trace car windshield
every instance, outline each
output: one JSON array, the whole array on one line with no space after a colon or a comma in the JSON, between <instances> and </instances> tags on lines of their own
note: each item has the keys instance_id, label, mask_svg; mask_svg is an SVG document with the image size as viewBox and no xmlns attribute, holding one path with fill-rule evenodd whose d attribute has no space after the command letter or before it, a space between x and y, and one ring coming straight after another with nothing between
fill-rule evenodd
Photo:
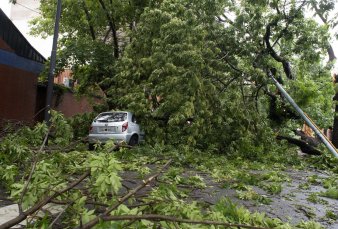
<instances>
[{"instance_id":1,"label":"car windshield","mask_svg":"<svg viewBox=\"0 0 338 229\"><path fill-rule=\"evenodd\" d=\"M101 113L95 120L95 121L100 122L121 122L126 120L127 118L127 113L121 112L114 112L108 113L109 112L105 113Z\"/></svg>"}]
</instances>

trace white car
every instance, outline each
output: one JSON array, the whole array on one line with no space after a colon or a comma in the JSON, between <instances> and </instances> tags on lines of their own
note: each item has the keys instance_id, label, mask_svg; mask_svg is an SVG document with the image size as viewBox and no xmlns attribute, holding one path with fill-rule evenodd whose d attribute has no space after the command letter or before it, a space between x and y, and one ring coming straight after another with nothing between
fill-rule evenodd
<instances>
[{"instance_id":1,"label":"white car","mask_svg":"<svg viewBox=\"0 0 338 229\"><path fill-rule=\"evenodd\" d=\"M112 138L117 143L121 142L125 142L132 146L137 145L139 142L144 140L144 133L140 131L140 126L137 124L135 115L130 112L126 111L113 111L111 112L104 112L99 114L93 121L91 125L88 138L89 144L89 148L91 151L94 147L94 144L99 143L104 143Z\"/></svg>"}]
</instances>

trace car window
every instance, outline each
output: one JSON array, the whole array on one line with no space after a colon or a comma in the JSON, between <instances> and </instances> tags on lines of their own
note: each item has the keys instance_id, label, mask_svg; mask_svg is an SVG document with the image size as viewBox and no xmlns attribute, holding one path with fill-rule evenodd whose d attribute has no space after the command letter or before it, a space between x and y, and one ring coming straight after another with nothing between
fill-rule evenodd
<instances>
[{"instance_id":1,"label":"car window","mask_svg":"<svg viewBox=\"0 0 338 229\"><path fill-rule=\"evenodd\" d=\"M126 120L127 118L127 113L121 112L104 112L106 113L101 113L95 120L95 121L102 122L121 122Z\"/></svg>"},{"instance_id":2,"label":"car window","mask_svg":"<svg viewBox=\"0 0 338 229\"><path fill-rule=\"evenodd\" d=\"M136 123L136 119L135 115L132 115L132 122L135 123Z\"/></svg>"}]
</instances>

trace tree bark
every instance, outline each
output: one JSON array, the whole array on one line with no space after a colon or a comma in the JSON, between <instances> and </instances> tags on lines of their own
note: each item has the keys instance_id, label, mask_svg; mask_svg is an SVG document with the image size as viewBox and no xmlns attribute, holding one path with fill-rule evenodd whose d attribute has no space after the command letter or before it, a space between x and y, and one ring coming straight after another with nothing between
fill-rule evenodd
<instances>
[{"instance_id":1,"label":"tree bark","mask_svg":"<svg viewBox=\"0 0 338 229\"><path fill-rule=\"evenodd\" d=\"M338 148L338 115L337 117L338 113L338 104L336 104L335 107L334 119L332 135L332 142L335 147ZM336 93L336 94L333 98L334 103L338 103L338 93Z\"/></svg>"},{"instance_id":2,"label":"tree bark","mask_svg":"<svg viewBox=\"0 0 338 229\"><path fill-rule=\"evenodd\" d=\"M329 44L329 48L327 48L327 50L329 57L329 62L331 62L335 60L336 58L334 51L331 44L330 46Z\"/></svg>"},{"instance_id":3,"label":"tree bark","mask_svg":"<svg viewBox=\"0 0 338 229\"><path fill-rule=\"evenodd\" d=\"M91 20L91 16L88 9L86 4L84 0L82 0L82 6L85 12L86 18L88 22L91 35L93 40L97 39L96 38L94 28L92 25Z\"/></svg>"},{"instance_id":4,"label":"tree bark","mask_svg":"<svg viewBox=\"0 0 338 229\"><path fill-rule=\"evenodd\" d=\"M113 37L114 49L114 54L115 58L118 58L119 56L119 50L117 34L115 22L114 21L106 7L103 1L104 0L99 0L101 6L104 11L105 11L106 15L110 28L112 32Z\"/></svg>"},{"instance_id":5,"label":"tree bark","mask_svg":"<svg viewBox=\"0 0 338 229\"><path fill-rule=\"evenodd\" d=\"M310 145L305 141L293 138L287 136L283 136L279 135L275 138L278 140L285 140L289 142L287 143L293 144L299 146L302 152L311 155L320 155L322 154L321 151L317 150L317 149Z\"/></svg>"},{"instance_id":6,"label":"tree bark","mask_svg":"<svg viewBox=\"0 0 338 229\"><path fill-rule=\"evenodd\" d=\"M337 149L338 145L338 107L336 104L335 108L333 128L332 135L332 142L333 144ZM328 21L326 17L321 13L319 8L318 7L314 1L312 4L312 5L317 15L319 16L323 23L327 25L328 23ZM332 45L329 45L328 49L327 47L327 51L329 58L329 62L331 62L337 59L333 50ZM338 101L338 94L337 91L335 95L333 98L334 103L337 103ZM334 81L335 85L337 82L337 81L335 78ZM335 26L334 24L333 28Z\"/></svg>"}]
</instances>

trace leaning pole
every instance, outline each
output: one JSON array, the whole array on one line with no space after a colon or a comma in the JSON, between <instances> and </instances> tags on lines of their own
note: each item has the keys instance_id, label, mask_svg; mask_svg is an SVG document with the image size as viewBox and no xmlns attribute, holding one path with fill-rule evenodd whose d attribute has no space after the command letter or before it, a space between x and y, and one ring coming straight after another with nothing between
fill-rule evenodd
<instances>
[{"instance_id":1,"label":"leaning pole","mask_svg":"<svg viewBox=\"0 0 338 229\"><path fill-rule=\"evenodd\" d=\"M59 29L59 24L61 13L61 0L58 0L57 5L57 10L55 19L54 34L52 49L51 54L50 62L50 66L48 76L47 94L45 112L45 122L46 122L49 127L50 125L50 111L52 99L53 89L54 78L54 74L56 62L56 54L58 37Z\"/></svg>"},{"instance_id":2,"label":"leaning pole","mask_svg":"<svg viewBox=\"0 0 338 229\"><path fill-rule=\"evenodd\" d=\"M309 118L295 102L292 98L279 83L273 76L271 72L269 71L268 73L273 82L282 94L294 108L297 112L311 129L317 134L320 139L332 154L337 158L338 158L338 154L337 151L330 141L329 142L326 138L318 128Z\"/></svg>"}]
</instances>

